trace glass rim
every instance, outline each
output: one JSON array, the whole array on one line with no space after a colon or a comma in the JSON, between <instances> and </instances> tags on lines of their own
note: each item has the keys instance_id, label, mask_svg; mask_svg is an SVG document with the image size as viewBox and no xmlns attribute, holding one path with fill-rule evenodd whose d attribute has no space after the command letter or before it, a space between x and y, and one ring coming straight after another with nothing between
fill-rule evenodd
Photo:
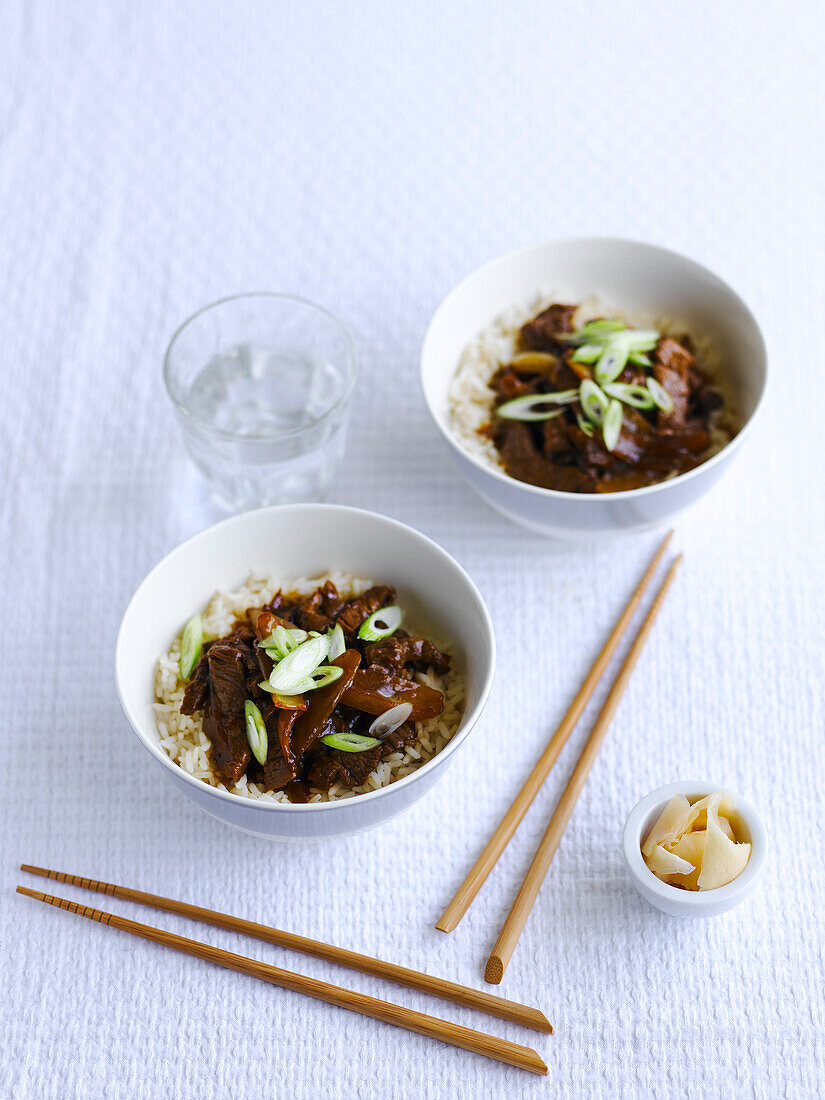
<instances>
[{"instance_id":1,"label":"glass rim","mask_svg":"<svg viewBox=\"0 0 825 1100\"><path fill-rule=\"evenodd\" d=\"M204 305L184 320L172 334L163 359L163 378L167 394L180 413L209 433L226 440L256 442L293 438L317 428L348 402L358 381L358 361L353 339L348 329L332 312L312 300L296 295L272 291L250 291L227 296ZM227 304L252 299L266 299L292 303L307 307L326 318L343 337L347 352L348 379L341 395L325 412L308 424L294 428L290 428L276 432L241 434L216 427L203 418L195 414L182 399L171 378L171 357L177 341L188 327L205 314Z\"/></svg>"}]
</instances>

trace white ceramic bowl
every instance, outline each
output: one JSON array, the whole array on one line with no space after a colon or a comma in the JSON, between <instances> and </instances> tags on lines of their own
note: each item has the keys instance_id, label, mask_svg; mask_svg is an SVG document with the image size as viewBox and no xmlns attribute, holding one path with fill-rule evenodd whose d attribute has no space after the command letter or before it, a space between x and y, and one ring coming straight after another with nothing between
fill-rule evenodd
<instances>
[{"instance_id":1,"label":"white ceramic bowl","mask_svg":"<svg viewBox=\"0 0 825 1100\"><path fill-rule=\"evenodd\" d=\"M641 851L641 843L668 801L675 795L683 794L690 800L701 798L720 789L720 785L689 781L672 783L653 791L639 802L630 813L623 832L623 853L632 879L639 893L653 906L670 915L691 918L717 915L730 909L744 899L753 889L763 869L768 847L766 830L758 813L751 803L732 792L736 811L736 823L741 840L752 843L751 855L743 872L727 885L709 891L688 891L661 881L645 864Z\"/></svg>"},{"instance_id":2,"label":"white ceramic bowl","mask_svg":"<svg viewBox=\"0 0 825 1100\"><path fill-rule=\"evenodd\" d=\"M449 444L465 478L491 506L516 523L541 534L567 540L587 539L650 528L666 521L698 499L718 480L747 436L767 384L767 358L765 344L757 322L743 301L727 284L698 263L658 246L617 239L572 239L546 243L499 257L471 273L450 292L433 315L423 342L420 369L424 398L434 421ZM620 309L670 317L690 330L710 336L723 358L730 383L735 392L743 425L736 438L708 461L688 473L659 484L612 494L576 494L547 489L519 482L468 453L451 433L447 392L463 350L474 337L507 309L529 303L542 291L559 294L562 300L581 301L595 295Z\"/></svg>"},{"instance_id":3,"label":"white ceramic bowl","mask_svg":"<svg viewBox=\"0 0 825 1100\"><path fill-rule=\"evenodd\" d=\"M400 522L360 509L319 504L301 504L267 508L238 515L201 532L172 551L145 578L125 611L117 640L115 666L117 686L123 709L140 742L180 792L217 819L258 836L291 838L327 836L374 826L410 807L440 779L463 746L486 704L494 673L495 645L491 619L478 591L467 573L437 544ZM154 665L193 613L204 606L216 589L236 588L253 569L288 578L318 574L337 567L363 577L394 584L401 604L438 634L451 641L457 664L466 677L467 698L460 726L448 745L432 760L408 776L374 792L329 803L284 805L253 800L213 788L181 770L161 749L152 711Z\"/></svg>"}]
</instances>

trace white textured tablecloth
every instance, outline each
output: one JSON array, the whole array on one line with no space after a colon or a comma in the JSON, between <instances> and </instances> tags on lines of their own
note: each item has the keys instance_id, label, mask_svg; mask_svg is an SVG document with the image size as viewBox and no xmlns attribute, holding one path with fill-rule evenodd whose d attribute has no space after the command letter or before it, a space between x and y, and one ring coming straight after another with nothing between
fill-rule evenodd
<instances>
[{"instance_id":1,"label":"white textured tablecloth","mask_svg":"<svg viewBox=\"0 0 825 1100\"><path fill-rule=\"evenodd\" d=\"M822 9L814 4L458 4L6 3L0 9L0 269L2 273L2 701L0 1093L4 1098L397 1097L813 1097L823 1085L823 561L822 392L825 333ZM500 992L542 1006L558 1030L545 1038L393 988L399 1001L535 1045L551 1069L544 1080L158 949L14 895L21 860L184 897L481 986L482 965L586 731L578 731L484 891L453 936L435 933L432 923L519 786L575 690L655 543L652 535L593 550L566 550L508 526L460 481L425 414L416 383L418 345L432 308L459 277L501 251L556 235L633 235L684 250L729 278L756 310L771 344L774 382L766 414L729 477L678 526L686 561L580 801ZM358 418L333 500L384 511L418 527L450 550L477 580L498 628L501 660L489 709L448 779L410 813L379 831L332 844L270 845L224 828L175 795L130 733L115 696L112 669L114 633L129 595L160 555L213 518L182 452L160 379L160 359L174 326L203 303L242 289L289 290L325 303L353 329L362 366ZM631 805L652 787L679 777L706 777L754 799L770 828L772 855L759 893L731 914L707 922L683 923L655 913L636 895L622 865L619 834ZM377 981L64 887L60 893L386 997Z\"/></svg>"}]
</instances>

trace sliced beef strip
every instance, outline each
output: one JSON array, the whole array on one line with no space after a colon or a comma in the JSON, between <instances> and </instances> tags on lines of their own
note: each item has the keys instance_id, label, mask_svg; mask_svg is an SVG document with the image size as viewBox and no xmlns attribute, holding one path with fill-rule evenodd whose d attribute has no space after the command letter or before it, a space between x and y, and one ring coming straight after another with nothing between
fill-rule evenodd
<instances>
[{"instance_id":1,"label":"sliced beef strip","mask_svg":"<svg viewBox=\"0 0 825 1100\"><path fill-rule=\"evenodd\" d=\"M385 757L402 748L413 743L416 738L415 726L413 722L405 722L392 733L388 735L382 740L383 750L383 756Z\"/></svg>"},{"instance_id":2,"label":"sliced beef strip","mask_svg":"<svg viewBox=\"0 0 825 1100\"><path fill-rule=\"evenodd\" d=\"M569 450L571 445L567 430L567 424L564 413L561 415L541 422L543 438L542 450L545 457L550 458Z\"/></svg>"},{"instance_id":3,"label":"sliced beef strip","mask_svg":"<svg viewBox=\"0 0 825 1100\"><path fill-rule=\"evenodd\" d=\"M692 392L692 408L696 414L706 419L715 411L721 407L724 403L721 393L703 380Z\"/></svg>"},{"instance_id":4,"label":"sliced beef strip","mask_svg":"<svg viewBox=\"0 0 825 1100\"><path fill-rule=\"evenodd\" d=\"M687 372L694 364L694 357L690 351L674 338L669 336L662 336L657 342L654 354L655 360L669 369L675 370L681 375L687 377Z\"/></svg>"},{"instance_id":5,"label":"sliced beef strip","mask_svg":"<svg viewBox=\"0 0 825 1100\"><path fill-rule=\"evenodd\" d=\"M688 412L690 393L689 369L693 366L694 360L690 352L672 337L665 336L659 339L654 352L653 375L673 399L675 409L669 414L659 409L657 421L660 428L678 428L684 425Z\"/></svg>"},{"instance_id":6,"label":"sliced beef strip","mask_svg":"<svg viewBox=\"0 0 825 1100\"><path fill-rule=\"evenodd\" d=\"M628 362L623 369L617 381L623 384L645 386L647 377L645 368Z\"/></svg>"},{"instance_id":7,"label":"sliced beef strip","mask_svg":"<svg viewBox=\"0 0 825 1100\"><path fill-rule=\"evenodd\" d=\"M334 621L344 606L344 600L340 597L334 584L330 581L326 581L310 595L301 599L292 614L293 622L302 629L324 632L334 625Z\"/></svg>"},{"instance_id":8,"label":"sliced beef strip","mask_svg":"<svg viewBox=\"0 0 825 1100\"><path fill-rule=\"evenodd\" d=\"M658 462L666 470L670 468L672 462L682 456L692 459L701 455L710 446L710 435L703 427L688 423L683 429L658 433L649 441L646 454L648 460L652 463Z\"/></svg>"},{"instance_id":9,"label":"sliced beef strip","mask_svg":"<svg viewBox=\"0 0 825 1100\"><path fill-rule=\"evenodd\" d=\"M233 625L231 633L225 638L221 639L221 641L233 640L251 648L256 639L255 629L253 623L245 616L243 619L236 621Z\"/></svg>"},{"instance_id":10,"label":"sliced beef strip","mask_svg":"<svg viewBox=\"0 0 825 1100\"><path fill-rule=\"evenodd\" d=\"M432 666L439 675L448 672L450 667L450 657L441 653L433 643L425 639L396 634L390 637L365 646L365 659L369 665L376 664L390 670L401 671L406 666L422 670Z\"/></svg>"},{"instance_id":11,"label":"sliced beef strip","mask_svg":"<svg viewBox=\"0 0 825 1100\"><path fill-rule=\"evenodd\" d=\"M612 460L610 454L606 449L600 436L595 430L593 436L589 436L577 425L567 425L568 436L578 452L578 461L589 477L597 479L604 470L611 465Z\"/></svg>"},{"instance_id":12,"label":"sliced beef strip","mask_svg":"<svg viewBox=\"0 0 825 1100\"><path fill-rule=\"evenodd\" d=\"M575 467L557 465L547 459L538 451L528 426L525 422L500 420L495 427L495 441L498 448L501 461L508 474L522 481L549 489L585 492L592 491L591 479Z\"/></svg>"},{"instance_id":13,"label":"sliced beef strip","mask_svg":"<svg viewBox=\"0 0 825 1100\"><path fill-rule=\"evenodd\" d=\"M416 736L414 722L405 722L395 731L382 740L380 744L360 753L348 753L333 749L318 742L308 755L308 780L311 785L325 790L337 782L349 787L362 785L381 760L415 741ZM340 719L336 712L335 719L326 726L326 732L341 732L348 730L348 724Z\"/></svg>"},{"instance_id":14,"label":"sliced beef strip","mask_svg":"<svg viewBox=\"0 0 825 1100\"><path fill-rule=\"evenodd\" d=\"M349 788L362 785L381 760L382 754L382 744L360 752L343 752L321 744L314 749L308 762L308 781L313 786L327 790L335 784L340 783Z\"/></svg>"},{"instance_id":15,"label":"sliced beef strip","mask_svg":"<svg viewBox=\"0 0 825 1100\"><path fill-rule=\"evenodd\" d=\"M559 358L555 366L549 369L547 376L554 390L561 391L578 388L582 379L590 376L589 368L584 364L571 364L569 355L565 354L564 358ZM578 373L583 369L584 373Z\"/></svg>"},{"instance_id":16,"label":"sliced beef strip","mask_svg":"<svg viewBox=\"0 0 825 1100\"><path fill-rule=\"evenodd\" d=\"M490 386L503 401L508 401L517 397L526 396L536 392L534 387L530 382L519 376L509 367L505 367L495 373L490 382Z\"/></svg>"},{"instance_id":17,"label":"sliced beef strip","mask_svg":"<svg viewBox=\"0 0 825 1100\"><path fill-rule=\"evenodd\" d=\"M268 742L268 752L266 762L263 767L263 782L267 789L274 790L280 789L298 777L298 757L291 751L290 736L299 712L272 708L273 714L267 722Z\"/></svg>"},{"instance_id":18,"label":"sliced beef strip","mask_svg":"<svg viewBox=\"0 0 825 1100\"><path fill-rule=\"evenodd\" d=\"M207 657L208 650L201 657L191 677L186 686L180 710L182 714L189 715L204 708L209 692L209 669Z\"/></svg>"},{"instance_id":19,"label":"sliced beef strip","mask_svg":"<svg viewBox=\"0 0 825 1100\"><path fill-rule=\"evenodd\" d=\"M211 755L215 772L224 780L234 782L242 775L251 757L251 753L246 735L244 705L248 695L246 683L248 677L254 674L254 657L250 649L242 642L230 637L214 643L210 648L207 655L210 683L209 693L204 710L203 729L211 745Z\"/></svg>"},{"instance_id":20,"label":"sliced beef strip","mask_svg":"<svg viewBox=\"0 0 825 1100\"><path fill-rule=\"evenodd\" d=\"M522 326L519 336L521 345L525 348L539 350L553 349L557 343L556 335L570 333L574 329L573 318L578 307L576 305L552 304L533 319Z\"/></svg>"},{"instance_id":21,"label":"sliced beef strip","mask_svg":"<svg viewBox=\"0 0 825 1100\"><path fill-rule=\"evenodd\" d=\"M356 671L351 684L343 694L341 700L345 705L369 714L378 715L403 702L409 702L413 708L409 718L414 721L435 717L443 711L444 697L440 691L395 674L377 665Z\"/></svg>"},{"instance_id":22,"label":"sliced beef strip","mask_svg":"<svg viewBox=\"0 0 825 1100\"><path fill-rule=\"evenodd\" d=\"M623 418L620 435L612 454L633 467L641 464L644 460L648 446L654 435L654 431L648 420L637 410L631 406L622 405Z\"/></svg>"},{"instance_id":23,"label":"sliced beef strip","mask_svg":"<svg viewBox=\"0 0 825 1100\"><path fill-rule=\"evenodd\" d=\"M322 734L323 729L354 679L361 661L360 653L353 649L347 649L344 653L330 663L343 669L342 676L325 687L318 688L308 693L308 708L296 719L291 735L291 748L297 760L311 747Z\"/></svg>"},{"instance_id":24,"label":"sliced beef strip","mask_svg":"<svg viewBox=\"0 0 825 1100\"><path fill-rule=\"evenodd\" d=\"M381 608L393 604L396 598L396 591L392 586L382 585L377 585L369 588L359 596L346 602L337 617L337 621L347 636L355 634L366 619Z\"/></svg>"}]
</instances>

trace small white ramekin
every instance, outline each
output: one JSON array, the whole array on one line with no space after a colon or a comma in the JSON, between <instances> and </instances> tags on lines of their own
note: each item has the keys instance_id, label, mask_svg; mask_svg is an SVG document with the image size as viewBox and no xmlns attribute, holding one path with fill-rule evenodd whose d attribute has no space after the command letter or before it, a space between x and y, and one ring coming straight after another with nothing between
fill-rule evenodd
<instances>
[{"instance_id":1,"label":"small white ramekin","mask_svg":"<svg viewBox=\"0 0 825 1100\"><path fill-rule=\"evenodd\" d=\"M750 858L743 872L727 885L709 891L690 891L662 882L647 866L641 853L641 844L665 805L674 795L683 794L690 800L701 798L722 788L719 784L686 781L670 783L651 792L634 807L628 818L623 831L623 853L632 879L639 893L653 906L670 915L690 918L714 916L730 909L744 899L753 889L763 869L768 845L765 827L756 809L750 802L731 792L743 840L752 843Z\"/></svg>"}]
</instances>

